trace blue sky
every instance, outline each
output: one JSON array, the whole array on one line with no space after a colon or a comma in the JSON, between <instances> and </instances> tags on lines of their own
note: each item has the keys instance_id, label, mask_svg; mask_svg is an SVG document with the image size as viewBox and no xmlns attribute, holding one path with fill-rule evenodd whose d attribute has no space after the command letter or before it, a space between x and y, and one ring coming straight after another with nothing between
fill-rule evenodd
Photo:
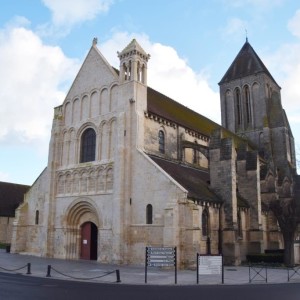
<instances>
[{"instance_id":1,"label":"blue sky","mask_svg":"<svg viewBox=\"0 0 300 300\"><path fill-rule=\"evenodd\" d=\"M106 58L114 67L118 67L117 51L121 51L134 37L151 56L148 67L148 85L206 116L220 123L220 110L218 88L218 83L244 43L247 34L249 41L282 89L282 103L288 115L297 146L300 145L300 109L299 105L300 93L299 83L300 77L300 2L295 0L149 0L12 0L1 3L0 18L0 76L1 80L0 99L0 180L31 185L47 165L48 149L54 107L61 104L92 43L94 37L98 37L98 48Z\"/></svg>"}]
</instances>

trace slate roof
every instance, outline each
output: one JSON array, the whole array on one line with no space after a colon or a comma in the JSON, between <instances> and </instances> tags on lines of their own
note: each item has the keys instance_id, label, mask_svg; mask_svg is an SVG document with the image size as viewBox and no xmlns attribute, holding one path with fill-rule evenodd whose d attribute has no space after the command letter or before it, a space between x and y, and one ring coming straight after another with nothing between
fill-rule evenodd
<instances>
[{"instance_id":1,"label":"slate roof","mask_svg":"<svg viewBox=\"0 0 300 300\"><path fill-rule=\"evenodd\" d=\"M219 83L219 85L244 77L260 73L265 73L278 85L268 70L254 50L247 39L246 41L229 68Z\"/></svg>"},{"instance_id":2,"label":"slate roof","mask_svg":"<svg viewBox=\"0 0 300 300\"><path fill-rule=\"evenodd\" d=\"M147 89L147 108L148 112L152 113L165 119L173 122L187 129L189 129L201 134L205 137L210 138L213 132L217 129L222 129L222 137L225 138L229 137L233 139L237 145L241 144L246 142L246 140L211 120L168 97L149 87ZM248 145L252 148L254 146L247 141Z\"/></svg>"},{"instance_id":3,"label":"slate roof","mask_svg":"<svg viewBox=\"0 0 300 300\"><path fill-rule=\"evenodd\" d=\"M161 158L153 155L148 156L157 164L176 181L188 191L188 198L199 201L211 202L218 203L222 203L221 199L216 196L209 188L209 174L206 170L202 170L176 161L172 161Z\"/></svg>"},{"instance_id":4,"label":"slate roof","mask_svg":"<svg viewBox=\"0 0 300 300\"><path fill-rule=\"evenodd\" d=\"M199 132L208 137L209 137L213 130L221 127L220 125L205 117L199 114L185 106L151 88L149 86L147 89L147 110L154 114L162 117L177 124L179 124L189 129Z\"/></svg>"},{"instance_id":5,"label":"slate roof","mask_svg":"<svg viewBox=\"0 0 300 300\"><path fill-rule=\"evenodd\" d=\"M15 215L15 209L20 205L24 198L24 194L29 190L30 186L12 183L2 182L0 182L0 217L14 217Z\"/></svg>"}]
</instances>

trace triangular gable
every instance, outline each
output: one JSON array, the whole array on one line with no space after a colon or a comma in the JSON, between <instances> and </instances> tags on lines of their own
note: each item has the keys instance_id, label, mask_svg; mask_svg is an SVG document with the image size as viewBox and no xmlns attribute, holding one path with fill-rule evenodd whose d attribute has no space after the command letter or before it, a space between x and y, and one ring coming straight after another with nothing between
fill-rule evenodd
<instances>
[{"instance_id":1,"label":"triangular gable","mask_svg":"<svg viewBox=\"0 0 300 300\"><path fill-rule=\"evenodd\" d=\"M111 86L112 83L118 81L118 76L114 69L110 65L104 57L100 52L95 45L93 45L87 55L75 79L72 84L70 89L67 95L66 99L71 99L77 96L91 91L94 89L100 89L104 86Z\"/></svg>"},{"instance_id":2,"label":"triangular gable","mask_svg":"<svg viewBox=\"0 0 300 300\"><path fill-rule=\"evenodd\" d=\"M188 198L198 201L210 202L217 203L222 203L221 199L215 195L213 191L209 187L209 175L208 171L202 170L179 162L167 160L163 158L148 154L149 157L177 182L188 191Z\"/></svg>"},{"instance_id":3,"label":"triangular gable","mask_svg":"<svg viewBox=\"0 0 300 300\"><path fill-rule=\"evenodd\" d=\"M244 77L260 73L264 73L272 79L276 85L278 85L266 67L252 47L247 39L246 41L229 68L219 83L219 85L234 80Z\"/></svg>"}]
</instances>

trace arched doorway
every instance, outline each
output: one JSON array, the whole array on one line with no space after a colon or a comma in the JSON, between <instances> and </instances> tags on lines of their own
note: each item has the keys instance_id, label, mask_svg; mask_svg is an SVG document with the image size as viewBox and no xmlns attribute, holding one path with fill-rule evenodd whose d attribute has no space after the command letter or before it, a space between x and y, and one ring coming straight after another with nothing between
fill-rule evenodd
<instances>
[{"instance_id":1,"label":"arched doorway","mask_svg":"<svg viewBox=\"0 0 300 300\"><path fill-rule=\"evenodd\" d=\"M98 245L98 229L96 225L94 223L90 222L86 222L81 225L81 245L80 258L82 259L93 260L97 260L98 255L97 251Z\"/></svg>"}]
</instances>

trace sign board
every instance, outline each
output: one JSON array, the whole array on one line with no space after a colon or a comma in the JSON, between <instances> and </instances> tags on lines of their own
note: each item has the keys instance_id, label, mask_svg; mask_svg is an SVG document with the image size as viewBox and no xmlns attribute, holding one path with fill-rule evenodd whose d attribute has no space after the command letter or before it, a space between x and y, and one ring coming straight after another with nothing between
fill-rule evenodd
<instances>
[{"instance_id":1,"label":"sign board","mask_svg":"<svg viewBox=\"0 0 300 300\"><path fill-rule=\"evenodd\" d=\"M221 255L201 255L197 254L197 283L199 283L199 275L221 275L222 277L222 283L224 283L224 275L223 260L223 256Z\"/></svg>"},{"instance_id":2,"label":"sign board","mask_svg":"<svg viewBox=\"0 0 300 300\"><path fill-rule=\"evenodd\" d=\"M199 256L198 259L199 266L198 271L199 275L221 275L222 271L222 256L210 256L206 255L208 256Z\"/></svg>"},{"instance_id":3,"label":"sign board","mask_svg":"<svg viewBox=\"0 0 300 300\"><path fill-rule=\"evenodd\" d=\"M145 262L145 283L147 283L147 267L175 267L175 283L177 283L177 272L176 251L176 247L146 247Z\"/></svg>"},{"instance_id":4,"label":"sign board","mask_svg":"<svg viewBox=\"0 0 300 300\"><path fill-rule=\"evenodd\" d=\"M152 267L160 267L175 266L175 256L176 258L175 252L175 248L167 247L147 247L146 250L147 262L147 266Z\"/></svg>"}]
</instances>

